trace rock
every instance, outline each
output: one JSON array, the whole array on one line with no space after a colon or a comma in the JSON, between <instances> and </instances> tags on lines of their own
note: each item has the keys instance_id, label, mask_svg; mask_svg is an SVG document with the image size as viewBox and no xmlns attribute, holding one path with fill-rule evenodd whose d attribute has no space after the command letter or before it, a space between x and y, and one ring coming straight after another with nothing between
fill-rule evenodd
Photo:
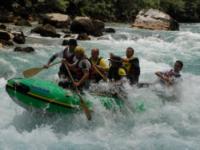
<instances>
[{"instance_id":1,"label":"rock","mask_svg":"<svg viewBox=\"0 0 200 150\"><path fill-rule=\"evenodd\" d=\"M22 51L22 48L21 47L17 47L13 50L17 52Z\"/></svg>"},{"instance_id":2,"label":"rock","mask_svg":"<svg viewBox=\"0 0 200 150\"><path fill-rule=\"evenodd\" d=\"M66 29L66 28L62 30L63 33L70 34L71 33L70 29Z\"/></svg>"},{"instance_id":3,"label":"rock","mask_svg":"<svg viewBox=\"0 0 200 150\"><path fill-rule=\"evenodd\" d=\"M48 37L61 37L59 36L61 35L56 33L56 29L52 26L48 24L45 24L47 25L37 27L31 30L31 33L37 33L41 35L41 36Z\"/></svg>"},{"instance_id":4,"label":"rock","mask_svg":"<svg viewBox=\"0 0 200 150\"><path fill-rule=\"evenodd\" d=\"M27 47L23 48L23 51L26 52L34 52L35 51L34 48L30 47Z\"/></svg>"},{"instance_id":5,"label":"rock","mask_svg":"<svg viewBox=\"0 0 200 150\"><path fill-rule=\"evenodd\" d=\"M100 36L104 33L102 33L104 29L104 23L102 21L98 20L92 20L91 18L87 17L76 17L72 22L70 29L73 33L79 33L77 34L86 33L89 35Z\"/></svg>"},{"instance_id":6,"label":"rock","mask_svg":"<svg viewBox=\"0 0 200 150\"><path fill-rule=\"evenodd\" d=\"M24 44L25 42L25 37L22 31L19 35L19 33L14 33L14 36L13 41L19 44Z\"/></svg>"},{"instance_id":7,"label":"rock","mask_svg":"<svg viewBox=\"0 0 200 150\"><path fill-rule=\"evenodd\" d=\"M109 40L111 39L107 36L100 36L102 37L98 37L97 40Z\"/></svg>"},{"instance_id":8,"label":"rock","mask_svg":"<svg viewBox=\"0 0 200 150\"><path fill-rule=\"evenodd\" d=\"M7 11L8 10L0 10L0 22L3 23L12 23L14 19L14 17L12 13Z\"/></svg>"},{"instance_id":9,"label":"rock","mask_svg":"<svg viewBox=\"0 0 200 150\"><path fill-rule=\"evenodd\" d=\"M4 24L0 24L0 30L6 30L6 26Z\"/></svg>"},{"instance_id":10,"label":"rock","mask_svg":"<svg viewBox=\"0 0 200 150\"><path fill-rule=\"evenodd\" d=\"M15 25L20 26L32 26L29 21L26 20L22 18L20 18L15 21Z\"/></svg>"},{"instance_id":11,"label":"rock","mask_svg":"<svg viewBox=\"0 0 200 150\"><path fill-rule=\"evenodd\" d=\"M0 30L0 39L8 41L12 38L10 33L2 30Z\"/></svg>"},{"instance_id":12,"label":"rock","mask_svg":"<svg viewBox=\"0 0 200 150\"><path fill-rule=\"evenodd\" d=\"M87 33L82 33L78 35L77 40L91 40Z\"/></svg>"},{"instance_id":13,"label":"rock","mask_svg":"<svg viewBox=\"0 0 200 150\"><path fill-rule=\"evenodd\" d=\"M48 13L46 14L45 14L41 16L42 22L44 24L49 24L57 28L66 28L70 25L71 21L71 19L68 15L57 13Z\"/></svg>"},{"instance_id":14,"label":"rock","mask_svg":"<svg viewBox=\"0 0 200 150\"><path fill-rule=\"evenodd\" d=\"M76 17L73 21L71 25L70 30L74 33L86 33L90 34L94 31L94 27L92 21L89 17Z\"/></svg>"},{"instance_id":15,"label":"rock","mask_svg":"<svg viewBox=\"0 0 200 150\"><path fill-rule=\"evenodd\" d=\"M115 29L111 28L105 28L104 32L111 33L115 33L116 32Z\"/></svg>"},{"instance_id":16,"label":"rock","mask_svg":"<svg viewBox=\"0 0 200 150\"><path fill-rule=\"evenodd\" d=\"M14 45L12 41L9 41L0 39L0 43L3 45L8 46L13 46Z\"/></svg>"},{"instance_id":17,"label":"rock","mask_svg":"<svg viewBox=\"0 0 200 150\"><path fill-rule=\"evenodd\" d=\"M105 28L105 26L104 22L103 22L99 20L95 19L96 20L92 20L92 21L94 28L94 33L91 35L98 36L102 36L103 34L103 32Z\"/></svg>"},{"instance_id":18,"label":"rock","mask_svg":"<svg viewBox=\"0 0 200 150\"><path fill-rule=\"evenodd\" d=\"M17 47L13 50L16 52L27 52L28 53L36 51L31 47L27 47L23 48L21 47Z\"/></svg>"},{"instance_id":19,"label":"rock","mask_svg":"<svg viewBox=\"0 0 200 150\"><path fill-rule=\"evenodd\" d=\"M138 15L137 15L135 20L133 24L132 23L132 27L142 28L146 29L159 30L179 30L179 25L177 21L172 18L172 17L165 13L155 9L150 9L146 10L141 10Z\"/></svg>"},{"instance_id":20,"label":"rock","mask_svg":"<svg viewBox=\"0 0 200 150\"><path fill-rule=\"evenodd\" d=\"M71 37L71 34L66 34L62 37L64 38L68 38Z\"/></svg>"},{"instance_id":21,"label":"rock","mask_svg":"<svg viewBox=\"0 0 200 150\"><path fill-rule=\"evenodd\" d=\"M17 16L19 16L25 19L28 19L30 15L30 13L29 9L32 9L30 8L26 8L26 6L23 6L18 3L15 3L13 7L13 13Z\"/></svg>"}]
</instances>

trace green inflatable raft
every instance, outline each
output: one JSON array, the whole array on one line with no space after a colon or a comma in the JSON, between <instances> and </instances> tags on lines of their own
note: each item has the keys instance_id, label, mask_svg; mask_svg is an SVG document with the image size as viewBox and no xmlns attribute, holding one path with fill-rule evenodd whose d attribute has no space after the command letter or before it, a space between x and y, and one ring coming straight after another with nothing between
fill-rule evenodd
<instances>
[{"instance_id":1,"label":"green inflatable raft","mask_svg":"<svg viewBox=\"0 0 200 150\"><path fill-rule=\"evenodd\" d=\"M43 111L51 113L71 113L76 112L81 110L79 96L73 91L64 89L60 87L55 83L53 82L40 79L28 78L16 78L8 80L8 81L6 85L6 90L8 94L16 103L25 108L29 110L36 110ZM92 112L93 110L94 112L93 107L92 99L94 100L93 98L97 98L106 109L118 109L122 107L124 105L122 100L118 99L118 98L106 95L95 95L93 94L90 98L92 97L91 101L84 95L82 95L83 99L87 106Z\"/></svg>"}]
</instances>

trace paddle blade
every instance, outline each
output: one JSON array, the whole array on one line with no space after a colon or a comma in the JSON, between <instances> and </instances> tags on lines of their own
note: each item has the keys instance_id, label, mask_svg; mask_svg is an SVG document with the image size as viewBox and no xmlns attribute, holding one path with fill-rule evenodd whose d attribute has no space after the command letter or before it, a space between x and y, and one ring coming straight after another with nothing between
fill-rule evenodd
<instances>
[{"instance_id":1,"label":"paddle blade","mask_svg":"<svg viewBox=\"0 0 200 150\"><path fill-rule=\"evenodd\" d=\"M32 69L28 69L23 72L24 77L27 77L25 78L30 77L31 77L37 74L45 68L30 68Z\"/></svg>"},{"instance_id":2,"label":"paddle blade","mask_svg":"<svg viewBox=\"0 0 200 150\"><path fill-rule=\"evenodd\" d=\"M82 108L88 120L91 120L92 118L90 110L89 110L87 105L85 103L81 96L82 95L79 95L80 101L80 105Z\"/></svg>"}]
</instances>

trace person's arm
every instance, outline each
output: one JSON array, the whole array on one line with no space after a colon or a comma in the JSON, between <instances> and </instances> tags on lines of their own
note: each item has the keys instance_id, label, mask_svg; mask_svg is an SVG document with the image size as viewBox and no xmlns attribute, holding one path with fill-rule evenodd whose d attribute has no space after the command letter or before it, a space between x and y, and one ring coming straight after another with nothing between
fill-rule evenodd
<instances>
[{"instance_id":1,"label":"person's arm","mask_svg":"<svg viewBox=\"0 0 200 150\"><path fill-rule=\"evenodd\" d=\"M55 54L51 57L50 58L48 62L48 63L43 66L44 68L48 68L51 63L58 57L57 54Z\"/></svg>"},{"instance_id":2,"label":"person's arm","mask_svg":"<svg viewBox=\"0 0 200 150\"><path fill-rule=\"evenodd\" d=\"M166 74L165 76L163 72L155 72L155 73L161 80L165 82L166 85L172 85L173 83L173 79L169 77L166 76Z\"/></svg>"},{"instance_id":3,"label":"person's arm","mask_svg":"<svg viewBox=\"0 0 200 150\"><path fill-rule=\"evenodd\" d=\"M62 59L62 63L68 66L71 71L75 71L76 69L76 64L77 62L72 63L72 64L67 61L66 59Z\"/></svg>"},{"instance_id":4,"label":"person's arm","mask_svg":"<svg viewBox=\"0 0 200 150\"><path fill-rule=\"evenodd\" d=\"M56 53L50 57L50 58L47 63L47 64L44 65L44 68L48 68L51 63L58 57L61 57L62 59L63 55L63 51Z\"/></svg>"},{"instance_id":5,"label":"person's arm","mask_svg":"<svg viewBox=\"0 0 200 150\"><path fill-rule=\"evenodd\" d=\"M84 60L81 65L81 68L83 72L83 76L82 77L78 82L74 82L75 87L76 86L79 86L83 84L89 77L89 71L91 67L91 65L89 61L88 60Z\"/></svg>"},{"instance_id":6,"label":"person's arm","mask_svg":"<svg viewBox=\"0 0 200 150\"><path fill-rule=\"evenodd\" d=\"M163 72L155 72L155 76L156 75L161 78L162 78L163 74Z\"/></svg>"},{"instance_id":7,"label":"person's arm","mask_svg":"<svg viewBox=\"0 0 200 150\"><path fill-rule=\"evenodd\" d=\"M84 73L83 77L77 82L74 82L74 85L78 87L79 86L81 85L88 79L89 75L89 71L84 70L86 71L82 72Z\"/></svg>"},{"instance_id":8,"label":"person's arm","mask_svg":"<svg viewBox=\"0 0 200 150\"><path fill-rule=\"evenodd\" d=\"M58 56L58 54L55 54L49 59L48 64L51 64Z\"/></svg>"},{"instance_id":9,"label":"person's arm","mask_svg":"<svg viewBox=\"0 0 200 150\"><path fill-rule=\"evenodd\" d=\"M129 59L127 58L122 58L122 60L123 62L128 63L129 61Z\"/></svg>"}]
</instances>

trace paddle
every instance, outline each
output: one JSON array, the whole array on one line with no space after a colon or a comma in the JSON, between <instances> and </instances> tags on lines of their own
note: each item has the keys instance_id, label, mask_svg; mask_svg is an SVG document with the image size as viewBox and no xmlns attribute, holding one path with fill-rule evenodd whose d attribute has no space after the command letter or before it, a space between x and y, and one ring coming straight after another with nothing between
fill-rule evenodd
<instances>
[{"instance_id":1,"label":"paddle","mask_svg":"<svg viewBox=\"0 0 200 150\"><path fill-rule=\"evenodd\" d=\"M100 72L100 71L96 66L94 63L93 66L96 72L102 77L104 81L107 81L108 78Z\"/></svg>"},{"instance_id":2,"label":"paddle","mask_svg":"<svg viewBox=\"0 0 200 150\"><path fill-rule=\"evenodd\" d=\"M75 86L74 85L75 89L75 90L77 94L79 97L80 101L80 105L84 111L85 114L88 120L91 120L92 118L91 113L84 101L78 90L79 89ZM64 63L65 66L69 75L71 81L74 83L74 80L70 71L67 65Z\"/></svg>"},{"instance_id":3,"label":"paddle","mask_svg":"<svg viewBox=\"0 0 200 150\"><path fill-rule=\"evenodd\" d=\"M34 67L36 68L31 68L24 71L23 72L24 77L29 78L27 77L31 77L37 74L43 70L43 69L47 69L48 68L40 67ZM61 61L57 62L56 62L48 66L51 67L57 64L61 63Z\"/></svg>"}]
</instances>

